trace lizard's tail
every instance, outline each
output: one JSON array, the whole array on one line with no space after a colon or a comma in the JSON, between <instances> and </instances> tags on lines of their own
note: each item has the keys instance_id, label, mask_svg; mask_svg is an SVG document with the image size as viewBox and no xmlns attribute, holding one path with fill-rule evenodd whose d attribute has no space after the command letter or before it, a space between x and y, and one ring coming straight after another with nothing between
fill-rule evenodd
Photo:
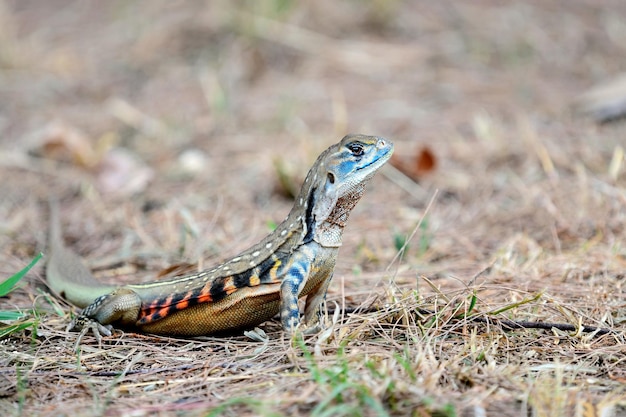
<instances>
[{"instance_id":1,"label":"lizard's tail","mask_svg":"<svg viewBox=\"0 0 626 417\"><path fill-rule=\"evenodd\" d=\"M49 255L46 270L46 277L49 287L55 292L77 306L84 307L90 304L97 297L111 292L116 286L103 284L96 280L77 254L65 247L62 237L58 201L51 198L49 202L50 210L49 241L48 245Z\"/></svg>"}]
</instances>

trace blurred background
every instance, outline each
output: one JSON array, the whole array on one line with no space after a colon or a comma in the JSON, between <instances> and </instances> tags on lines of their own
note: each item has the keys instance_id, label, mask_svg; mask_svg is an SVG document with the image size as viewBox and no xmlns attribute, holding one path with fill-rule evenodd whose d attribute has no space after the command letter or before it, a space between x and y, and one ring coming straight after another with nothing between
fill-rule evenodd
<instances>
[{"instance_id":1,"label":"blurred background","mask_svg":"<svg viewBox=\"0 0 626 417\"><path fill-rule=\"evenodd\" d=\"M189 146L203 146L203 150L232 141L246 143L248 135L265 144L278 137L331 141L349 131L368 131L413 143L432 144L450 141L452 135L465 135L477 118L487 115L503 122L525 116L533 123L544 125L568 119L573 100L588 87L624 71L625 6L619 1L557 1L503 2L483 0L470 2L352 1L343 2L247 1L104 2L51 0L44 3L33 1L2 1L0 12L1 117L0 130L3 146L19 148L55 121L81 131L96 146L101 141L128 146L157 159L160 150L179 151Z\"/></svg>"},{"instance_id":2,"label":"blurred background","mask_svg":"<svg viewBox=\"0 0 626 417\"><path fill-rule=\"evenodd\" d=\"M610 188L623 183L623 122L599 123L580 94L599 83L609 81L626 69L626 3L616 0L424 2L416 1L150 1L5 1L0 2L0 208L3 273L10 272L43 247L45 238L45 200L50 193L62 198L68 230L79 250L96 258L115 252L122 238L129 256L133 250L160 251L190 259L231 254L260 238L287 213L302 178L317 154L349 132L382 135L396 142L394 164L376 179L347 238L349 259L339 266L344 272L372 266L379 271L406 239L437 190L436 202L408 261L423 271L467 272L522 235L538 247L558 253L567 247L576 247L601 231L607 243L621 232L623 193ZM594 177L607 187L588 191Z\"/></svg>"}]
</instances>

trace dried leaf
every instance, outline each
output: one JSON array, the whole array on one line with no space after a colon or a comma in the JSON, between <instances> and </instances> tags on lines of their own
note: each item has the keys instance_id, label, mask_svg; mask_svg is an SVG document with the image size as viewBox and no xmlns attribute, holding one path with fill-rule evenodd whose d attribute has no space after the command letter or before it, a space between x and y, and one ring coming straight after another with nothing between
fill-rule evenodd
<instances>
[{"instance_id":1,"label":"dried leaf","mask_svg":"<svg viewBox=\"0 0 626 417\"><path fill-rule=\"evenodd\" d=\"M294 199L298 195L299 189L299 185L294 178L294 176L289 173L284 160L281 158L275 158L274 161L274 167L276 174L276 179L275 192L290 199Z\"/></svg>"},{"instance_id":2,"label":"dried leaf","mask_svg":"<svg viewBox=\"0 0 626 417\"><path fill-rule=\"evenodd\" d=\"M412 179L416 181L423 177L427 174L435 170L437 165L437 160L434 154L429 147L424 146L413 156L411 160L406 160L396 155L392 157L391 162L397 169Z\"/></svg>"},{"instance_id":3,"label":"dried leaf","mask_svg":"<svg viewBox=\"0 0 626 417\"><path fill-rule=\"evenodd\" d=\"M166 278L178 276L192 274L198 271L198 263L187 263L183 262L172 265L159 271L156 277L157 279L161 279Z\"/></svg>"},{"instance_id":4,"label":"dried leaf","mask_svg":"<svg viewBox=\"0 0 626 417\"><path fill-rule=\"evenodd\" d=\"M417 156L415 161L416 165L416 170L419 175L423 175L430 172L434 170L436 166L436 159L433 153L428 147L424 147Z\"/></svg>"},{"instance_id":5,"label":"dried leaf","mask_svg":"<svg viewBox=\"0 0 626 417\"><path fill-rule=\"evenodd\" d=\"M35 134L35 150L45 158L72 163L81 167L90 168L97 164L99 158L93 144L81 130L62 121L53 121L47 125L39 132Z\"/></svg>"}]
</instances>

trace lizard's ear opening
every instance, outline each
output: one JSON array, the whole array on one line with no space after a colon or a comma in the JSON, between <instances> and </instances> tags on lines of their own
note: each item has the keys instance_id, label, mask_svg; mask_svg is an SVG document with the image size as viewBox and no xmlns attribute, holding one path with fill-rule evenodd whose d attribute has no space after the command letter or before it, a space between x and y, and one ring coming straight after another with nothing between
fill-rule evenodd
<instances>
[{"instance_id":1,"label":"lizard's ear opening","mask_svg":"<svg viewBox=\"0 0 626 417\"><path fill-rule=\"evenodd\" d=\"M317 189L315 194L315 204L312 212L314 216L316 224L319 224L326 220L328 216L332 211L338 199L338 190L336 184L336 178L335 174L329 171L327 174L327 179L322 186Z\"/></svg>"}]
</instances>

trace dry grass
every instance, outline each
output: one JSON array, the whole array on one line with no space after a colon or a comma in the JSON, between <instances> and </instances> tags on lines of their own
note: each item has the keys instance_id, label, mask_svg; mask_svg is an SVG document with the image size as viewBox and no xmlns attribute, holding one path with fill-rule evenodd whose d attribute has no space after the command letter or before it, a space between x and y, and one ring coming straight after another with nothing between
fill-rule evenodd
<instances>
[{"instance_id":1,"label":"dry grass","mask_svg":"<svg viewBox=\"0 0 626 417\"><path fill-rule=\"evenodd\" d=\"M623 152L624 122L600 126L570 111L572 102L586 88L623 70L626 7L622 1L441 2L217 2L76 2L59 0L42 3L0 2L0 274L8 278L45 248L47 195L61 196L67 241L106 279L125 281L152 279L161 268L183 261L209 265L252 244L287 213L291 203L284 191L285 179L298 183L317 153L349 131L383 135L395 141L397 155L408 160L426 145L437 158L437 169L415 183L389 169L377 176L349 222L329 298L329 330L303 341L287 339L273 320L262 326L268 341L255 341L243 335L186 340L120 332L98 344L90 335L75 353L76 334L65 333L71 308L45 295L39 267L24 286L1 300L1 309L34 309L36 331L20 331L0 341L0 413L4 415L372 415L459 416L502 415L563 416L626 415L625 275L626 183ZM503 319L574 325L573 331L505 328ZM611 329L607 334L583 332L583 325ZM396 248L416 231L400 257Z\"/></svg>"}]
</instances>

